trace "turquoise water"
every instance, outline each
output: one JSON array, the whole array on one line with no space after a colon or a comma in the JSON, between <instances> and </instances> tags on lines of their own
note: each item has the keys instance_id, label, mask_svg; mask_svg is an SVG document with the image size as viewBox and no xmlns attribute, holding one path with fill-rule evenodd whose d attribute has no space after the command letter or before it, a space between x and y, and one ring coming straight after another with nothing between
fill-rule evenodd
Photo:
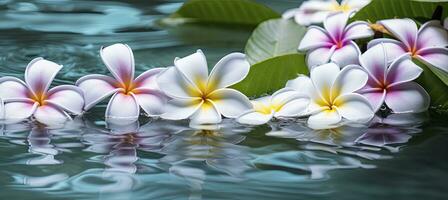
<instances>
[{"instance_id":1,"label":"turquoise water","mask_svg":"<svg viewBox=\"0 0 448 200\"><path fill-rule=\"evenodd\" d=\"M377 117L369 127L341 127L333 130L315 131L306 128L304 121L277 121L266 125L253 127L240 125L228 120L213 129L201 130L188 127L188 122L169 122L142 117L138 123L122 126L107 124L103 121L106 101L84 115L61 127L49 127L33 122L25 122L18 124L0 125L0 199L281 199L446 199L448 172L448 132L447 117L431 113L412 115L393 115ZM227 53L242 50L251 30L246 28L203 26L162 27L157 25L156 21L177 9L183 2L175 0L130 2L97 1L50 1L38 0L27 2L0 1L0 75L22 76L26 65L32 58L40 56L64 65L54 84L73 83L81 76L91 73L109 73L99 59L98 51L101 46L121 42L129 44L134 50L137 74L151 68L172 65L174 58L188 55L200 48L204 51L210 63L214 63ZM287 0L261 1L279 11L299 5L298 1Z\"/></svg>"}]
</instances>

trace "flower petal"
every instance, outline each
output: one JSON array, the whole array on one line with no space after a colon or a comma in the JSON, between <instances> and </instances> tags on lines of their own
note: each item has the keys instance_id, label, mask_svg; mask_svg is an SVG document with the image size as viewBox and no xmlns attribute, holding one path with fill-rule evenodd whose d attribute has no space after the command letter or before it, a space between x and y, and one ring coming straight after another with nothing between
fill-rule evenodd
<instances>
[{"instance_id":1,"label":"flower petal","mask_svg":"<svg viewBox=\"0 0 448 200\"><path fill-rule=\"evenodd\" d=\"M165 68L154 68L144 72L141 74L134 80L135 88L140 89L146 89L157 90L160 88L159 87L156 81L159 74L161 72L165 70Z\"/></svg>"},{"instance_id":2,"label":"flower petal","mask_svg":"<svg viewBox=\"0 0 448 200\"><path fill-rule=\"evenodd\" d=\"M334 52L336 48L337 47L333 46L331 47L324 47L313 49L308 51L306 55L306 60L308 68L311 69L316 66L328 63Z\"/></svg>"},{"instance_id":3,"label":"flower petal","mask_svg":"<svg viewBox=\"0 0 448 200\"><path fill-rule=\"evenodd\" d=\"M209 95L209 99L210 98L217 109L222 115L228 118L235 118L242 113L250 109L252 109L252 105L249 100L245 95L238 91L237 90L224 88L224 89L215 90L215 91L210 94Z\"/></svg>"},{"instance_id":4,"label":"flower petal","mask_svg":"<svg viewBox=\"0 0 448 200\"><path fill-rule=\"evenodd\" d=\"M448 72L448 48L440 48L434 47L436 48L430 48L422 49L417 57L426 64L436 67L446 72Z\"/></svg>"},{"instance_id":5,"label":"flower petal","mask_svg":"<svg viewBox=\"0 0 448 200\"><path fill-rule=\"evenodd\" d=\"M406 83L400 84L390 88L387 93L385 101L388 107L391 108L394 113L400 113L421 112L427 110L430 102L430 98L428 94L421 86L416 83L412 82L408 82Z\"/></svg>"},{"instance_id":6,"label":"flower petal","mask_svg":"<svg viewBox=\"0 0 448 200\"><path fill-rule=\"evenodd\" d=\"M249 73L250 65L246 58L245 54L239 53L231 53L222 58L214 67L211 72L210 77L207 84L208 89L218 89L227 87L239 82L243 80L247 75Z\"/></svg>"},{"instance_id":7,"label":"flower petal","mask_svg":"<svg viewBox=\"0 0 448 200\"><path fill-rule=\"evenodd\" d=\"M61 109L51 104L41 106L37 107L36 112L35 110L34 116L36 119L38 121L45 124L60 124L66 122L67 120L71 120L70 116Z\"/></svg>"},{"instance_id":8,"label":"flower petal","mask_svg":"<svg viewBox=\"0 0 448 200\"><path fill-rule=\"evenodd\" d=\"M311 80L308 76L303 75L299 75L297 78L290 80L286 83L286 88L290 88L302 94L305 94L309 96L315 90L313 84Z\"/></svg>"},{"instance_id":9,"label":"flower petal","mask_svg":"<svg viewBox=\"0 0 448 200\"><path fill-rule=\"evenodd\" d=\"M168 97L163 93L157 90L143 89L139 89L138 92L133 94L137 102L144 111L150 116L158 116L162 114L163 112L163 108L167 101L168 101Z\"/></svg>"},{"instance_id":10,"label":"flower petal","mask_svg":"<svg viewBox=\"0 0 448 200\"><path fill-rule=\"evenodd\" d=\"M444 47L448 46L448 32L441 26L440 21L434 20L427 22L420 27L418 34L417 43L417 49L432 47Z\"/></svg>"},{"instance_id":11,"label":"flower petal","mask_svg":"<svg viewBox=\"0 0 448 200\"><path fill-rule=\"evenodd\" d=\"M5 118L5 107L4 102L2 98L0 98L0 120L4 120Z\"/></svg>"},{"instance_id":12,"label":"flower petal","mask_svg":"<svg viewBox=\"0 0 448 200\"><path fill-rule=\"evenodd\" d=\"M370 37L374 35L374 31L370 28L368 23L366 22L361 21L357 21L348 25L345 29L344 41L354 40L357 39Z\"/></svg>"},{"instance_id":13,"label":"flower petal","mask_svg":"<svg viewBox=\"0 0 448 200\"><path fill-rule=\"evenodd\" d=\"M385 48L386 46L382 43L378 44L380 45L376 45L367 50L367 51L360 56L360 63L361 65L366 71L369 75L369 84L372 85L383 85L386 79L386 74L388 66L387 58Z\"/></svg>"},{"instance_id":14,"label":"flower petal","mask_svg":"<svg viewBox=\"0 0 448 200\"><path fill-rule=\"evenodd\" d=\"M325 20L328 15L332 13L331 11L317 11L309 13L307 12L310 10L301 10L300 12L296 13L296 15L294 17L295 22L301 25L307 26L311 24L314 24L321 23Z\"/></svg>"},{"instance_id":15,"label":"flower petal","mask_svg":"<svg viewBox=\"0 0 448 200\"><path fill-rule=\"evenodd\" d=\"M394 61L389 68L387 74L387 82L389 85L389 87L406 82L412 81L413 80L419 77L423 70L413 62L412 61L410 56L405 54Z\"/></svg>"},{"instance_id":16,"label":"flower petal","mask_svg":"<svg viewBox=\"0 0 448 200\"><path fill-rule=\"evenodd\" d=\"M164 119L173 120L180 120L189 118L194 113L200 108L202 104L202 100L200 99L193 99L189 98L191 99L173 99L168 101L164 108L165 113L163 113L160 117Z\"/></svg>"},{"instance_id":17,"label":"flower petal","mask_svg":"<svg viewBox=\"0 0 448 200\"><path fill-rule=\"evenodd\" d=\"M134 77L134 58L133 53L131 49L128 45L119 43L100 49L100 55L104 63L111 73L121 84L128 85L133 81Z\"/></svg>"},{"instance_id":18,"label":"flower petal","mask_svg":"<svg viewBox=\"0 0 448 200\"><path fill-rule=\"evenodd\" d=\"M138 119L139 113L139 109L140 109L135 98L131 95L127 95L123 93L119 92L113 95L108 104L106 110L106 118L113 118L134 119Z\"/></svg>"},{"instance_id":19,"label":"flower petal","mask_svg":"<svg viewBox=\"0 0 448 200\"><path fill-rule=\"evenodd\" d=\"M13 77L3 77L1 78L0 79L0 98L3 98L3 100L9 100L7 99L13 100L17 100L21 99L22 100L31 98L29 96L29 90L25 83L21 80L17 78Z\"/></svg>"},{"instance_id":20,"label":"flower petal","mask_svg":"<svg viewBox=\"0 0 448 200\"><path fill-rule=\"evenodd\" d=\"M320 47L325 47L332 46L332 41L330 37L326 32L325 30L319 27L315 26L310 26L304 36L299 45L298 49L301 51L307 50Z\"/></svg>"},{"instance_id":21,"label":"flower petal","mask_svg":"<svg viewBox=\"0 0 448 200\"><path fill-rule=\"evenodd\" d=\"M328 64L321 65L316 67L312 69L310 73L311 79L316 90L318 91L319 95L324 101L329 102L330 100L330 92L335 80L340 72L339 68L336 64L332 63L328 63Z\"/></svg>"},{"instance_id":22,"label":"flower petal","mask_svg":"<svg viewBox=\"0 0 448 200\"><path fill-rule=\"evenodd\" d=\"M83 92L85 101L84 110L88 110L107 97L121 90L121 89L116 87L117 83L118 84L116 80L108 76L102 75L98 75L92 74L94 75L87 75L79 79L76 84Z\"/></svg>"},{"instance_id":23,"label":"flower petal","mask_svg":"<svg viewBox=\"0 0 448 200\"><path fill-rule=\"evenodd\" d=\"M84 100L83 93L81 89L75 86L69 85L61 85L53 88L49 90L47 100L44 101L47 102L54 104L59 107L67 111L77 115L81 114L82 111L84 106Z\"/></svg>"},{"instance_id":24,"label":"flower petal","mask_svg":"<svg viewBox=\"0 0 448 200\"><path fill-rule=\"evenodd\" d=\"M183 58L176 58L174 62L175 66L184 77L189 81L194 84L197 88L202 89L206 86L206 82L208 78L208 67L205 55L203 53L201 50L197 50L197 52Z\"/></svg>"},{"instance_id":25,"label":"flower petal","mask_svg":"<svg viewBox=\"0 0 448 200\"><path fill-rule=\"evenodd\" d=\"M272 119L273 115L273 113L268 114L264 114L259 112L253 111L255 110L250 110L240 115L236 120L239 123L244 124L255 125L259 125L264 124L268 122Z\"/></svg>"},{"instance_id":26,"label":"flower petal","mask_svg":"<svg viewBox=\"0 0 448 200\"><path fill-rule=\"evenodd\" d=\"M342 40L344 36L344 32L348 19L351 14L352 13L341 12L337 12L339 13L330 14L324 21L324 26L328 33L335 43L342 41Z\"/></svg>"},{"instance_id":27,"label":"flower petal","mask_svg":"<svg viewBox=\"0 0 448 200\"><path fill-rule=\"evenodd\" d=\"M48 89L56 75L62 67L62 66L50 61L46 60L42 58L34 58L28 65L25 72L25 81L31 91L34 95L41 95L47 92Z\"/></svg>"},{"instance_id":28,"label":"flower petal","mask_svg":"<svg viewBox=\"0 0 448 200\"><path fill-rule=\"evenodd\" d=\"M384 102L386 95L386 90L373 90L371 91L363 92L361 93L370 103L375 113L376 112L381 108L381 107Z\"/></svg>"},{"instance_id":29,"label":"flower petal","mask_svg":"<svg viewBox=\"0 0 448 200\"><path fill-rule=\"evenodd\" d=\"M162 91L167 95L173 98L190 98L193 96L197 96L194 94L200 94L200 92L198 88L187 80L186 79L175 67L168 67L167 69L161 72L160 73L157 78L157 83L161 90Z\"/></svg>"},{"instance_id":30,"label":"flower petal","mask_svg":"<svg viewBox=\"0 0 448 200\"><path fill-rule=\"evenodd\" d=\"M309 117L307 122L310 127L323 127L332 126L340 122L341 122L342 119L340 114L335 110L324 110L320 112L314 114Z\"/></svg>"},{"instance_id":31,"label":"flower petal","mask_svg":"<svg viewBox=\"0 0 448 200\"><path fill-rule=\"evenodd\" d=\"M384 51L386 52L387 62L390 63L397 58L403 55L408 53L404 44L399 41L391 39L386 38L382 38L380 39L375 39L369 42L367 46L367 47L369 50L375 46L378 45L383 45L384 47Z\"/></svg>"},{"instance_id":32,"label":"flower petal","mask_svg":"<svg viewBox=\"0 0 448 200\"><path fill-rule=\"evenodd\" d=\"M37 108L38 104L31 101L16 101L12 102L6 102L4 106L4 114L5 120L10 121L20 121L29 117L34 113Z\"/></svg>"},{"instance_id":33,"label":"flower petal","mask_svg":"<svg viewBox=\"0 0 448 200\"><path fill-rule=\"evenodd\" d=\"M352 93L364 87L368 80L368 76L366 72L359 66L355 65L349 65L342 69L338 75L332 87L331 92L332 99L334 99L339 96L347 94Z\"/></svg>"},{"instance_id":34,"label":"flower petal","mask_svg":"<svg viewBox=\"0 0 448 200\"><path fill-rule=\"evenodd\" d=\"M351 93L353 94L347 94L340 96L336 99L335 98L335 103L338 107L336 108L341 115L341 116L348 120L352 121L361 122L366 122L373 118L374 114L373 108L372 107L367 99L363 96L359 94Z\"/></svg>"},{"instance_id":35,"label":"flower petal","mask_svg":"<svg viewBox=\"0 0 448 200\"><path fill-rule=\"evenodd\" d=\"M307 114L307 109L310 103L310 99L305 97L298 97L298 96L293 98L283 105L280 110L274 113L274 117L278 118L281 117L295 117L305 115Z\"/></svg>"},{"instance_id":36,"label":"flower petal","mask_svg":"<svg viewBox=\"0 0 448 200\"><path fill-rule=\"evenodd\" d=\"M221 115L217 109L213 104L213 103L209 101L205 101L200 107L190 118L191 119L190 123L193 124L216 124L221 122L222 120Z\"/></svg>"},{"instance_id":37,"label":"flower petal","mask_svg":"<svg viewBox=\"0 0 448 200\"><path fill-rule=\"evenodd\" d=\"M359 64L359 56L361 53L358 46L352 41L347 44L341 48L338 49L336 48L332 56L331 55L331 60L337 64L341 67L344 67L351 64Z\"/></svg>"},{"instance_id":38,"label":"flower petal","mask_svg":"<svg viewBox=\"0 0 448 200\"><path fill-rule=\"evenodd\" d=\"M343 0L341 3L341 5L346 5L355 10L359 10L370 3L373 0Z\"/></svg>"},{"instance_id":39,"label":"flower petal","mask_svg":"<svg viewBox=\"0 0 448 200\"><path fill-rule=\"evenodd\" d=\"M416 23L412 20L407 18L405 19L392 19L382 20L378 22L378 23L382 25L397 38L402 42L409 48L413 48L416 43L417 36L417 32L418 32Z\"/></svg>"}]
</instances>

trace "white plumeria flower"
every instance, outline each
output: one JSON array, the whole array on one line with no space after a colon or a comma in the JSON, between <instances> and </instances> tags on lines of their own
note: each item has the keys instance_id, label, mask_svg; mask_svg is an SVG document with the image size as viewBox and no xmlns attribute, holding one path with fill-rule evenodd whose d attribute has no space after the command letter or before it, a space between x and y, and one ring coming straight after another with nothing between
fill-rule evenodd
<instances>
[{"instance_id":1,"label":"white plumeria flower","mask_svg":"<svg viewBox=\"0 0 448 200\"><path fill-rule=\"evenodd\" d=\"M330 62L330 61L335 63L342 67L351 64L358 64L358 57L361 53L358 46L353 40L363 38L371 37L374 33L367 22L357 21L347 25L347 23L350 13L341 13L343 12L334 14L328 16L324 22L324 29L317 26L310 26L302 39L298 49L301 51L307 51L307 55L306 60L307 64L310 69L314 66L321 65Z\"/></svg>"},{"instance_id":2,"label":"white plumeria flower","mask_svg":"<svg viewBox=\"0 0 448 200\"><path fill-rule=\"evenodd\" d=\"M284 88L274 93L272 96L262 97L258 99L252 101L253 106L254 108L244 113L237 118L237 122L244 124L258 125L267 123L269 121L273 118L282 118L297 117L306 113L306 110L309 104L310 100L308 96L300 93L290 88Z\"/></svg>"},{"instance_id":3,"label":"white plumeria flower","mask_svg":"<svg viewBox=\"0 0 448 200\"><path fill-rule=\"evenodd\" d=\"M323 22L328 15L338 12L346 12L348 13L359 10L371 2L371 0L344 0L340 3L335 0L310 0L303 2L299 8L289 9L281 16L286 19L294 18L295 22L301 25L305 25L306 26L311 24L315 24Z\"/></svg>"},{"instance_id":4,"label":"white plumeria flower","mask_svg":"<svg viewBox=\"0 0 448 200\"><path fill-rule=\"evenodd\" d=\"M441 26L440 21L430 21L424 24L418 29L417 25L412 19L389 19L380 21L377 23L383 26L395 37L400 41L385 38L372 40L368 45L368 49L380 43L384 43L388 58L388 62L389 62L404 54L408 54L424 63L438 68L448 73L448 47L448 32Z\"/></svg>"},{"instance_id":5,"label":"white plumeria flower","mask_svg":"<svg viewBox=\"0 0 448 200\"><path fill-rule=\"evenodd\" d=\"M191 124L213 124L220 123L222 119L221 114L226 117L231 118L235 118L243 112L252 108L251 104L247 97L237 90L225 88L241 81L247 76L250 66L246 59L245 55L240 53L232 53L222 58L215 66L209 76L206 58L200 49L196 53L183 58L176 58L173 67L169 67L158 76L157 81L162 91L173 99L168 102L165 108L165 113L161 115L162 118L172 120L191 119Z\"/></svg>"},{"instance_id":6,"label":"white plumeria flower","mask_svg":"<svg viewBox=\"0 0 448 200\"><path fill-rule=\"evenodd\" d=\"M0 78L0 97L4 102L2 111L0 118L6 121L10 121L14 122L21 121L31 116L42 123L61 123L71 119L70 115L67 112L77 115L81 114L84 104L83 93L78 87L71 85L62 85L49 89L52 82L56 75L61 70L62 66L42 58L36 58L29 63L25 71L25 82L15 77L4 77Z\"/></svg>"},{"instance_id":7,"label":"white plumeria flower","mask_svg":"<svg viewBox=\"0 0 448 200\"><path fill-rule=\"evenodd\" d=\"M369 100L375 111L378 111L384 102L395 113L420 112L427 110L430 102L430 98L428 94L421 86L411 80L418 78L423 71L421 68L412 62L410 55L404 54L393 61L390 65L388 64L386 50L387 46L382 43L367 50L360 58L361 65L369 75L369 80L364 88L358 92Z\"/></svg>"},{"instance_id":8,"label":"white plumeria flower","mask_svg":"<svg viewBox=\"0 0 448 200\"><path fill-rule=\"evenodd\" d=\"M308 120L308 125L313 128L318 127L337 127L344 120L351 122L363 123L369 121L374 115L373 109L368 100L363 96L354 92L364 87L368 79L368 76L361 67L354 65L347 66L341 70L335 63L329 63L313 68L310 73L310 78L302 76L288 82L287 87L292 88L303 93L307 93L311 100L307 112L311 115Z\"/></svg>"},{"instance_id":9,"label":"white plumeria flower","mask_svg":"<svg viewBox=\"0 0 448 200\"><path fill-rule=\"evenodd\" d=\"M118 118L130 120L136 120L140 113L140 107L150 116L157 116L161 114L163 105L167 102L167 98L159 89L155 80L156 76L164 69L156 68L146 71L134 79L134 58L133 53L130 47L124 44L115 44L99 50L101 57L104 63L114 78L104 75L97 74L87 75L79 79L76 83L84 92L86 104L83 110L88 110L104 99L113 94L107 106L105 114L106 118Z\"/></svg>"}]
</instances>

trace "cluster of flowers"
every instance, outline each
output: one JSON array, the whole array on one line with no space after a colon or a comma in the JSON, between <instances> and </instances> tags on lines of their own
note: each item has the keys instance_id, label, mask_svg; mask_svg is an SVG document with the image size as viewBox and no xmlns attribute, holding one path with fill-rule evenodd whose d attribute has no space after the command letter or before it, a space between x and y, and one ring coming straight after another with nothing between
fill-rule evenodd
<instances>
[{"instance_id":1,"label":"cluster of flowers","mask_svg":"<svg viewBox=\"0 0 448 200\"><path fill-rule=\"evenodd\" d=\"M125 44L116 44L100 49L100 56L113 77L102 75L88 75L81 78L73 85L62 85L49 89L52 81L62 66L41 58L37 58L30 62L25 71L25 81L12 77L0 77L0 119L10 122L20 121L33 116L37 120L44 123L53 122L62 122L70 118L70 114L78 115L88 110L106 98L112 95L105 112L106 119L116 119L137 120L140 114L140 107L148 116L171 120L190 119L191 124L215 124L221 122L222 117L235 118L237 122L245 124L263 124L274 118L308 117L310 127L329 127L336 126L346 121L361 123L369 121L384 103L394 112L399 113L425 111L429 106L429 96L423 88L413 81L422 73L422 69L413 62L413 57L448 73L448 33L437 20L426 23L418 29L416 23L409 19L391 19L378 22L384 29L398 40L388 39L376 39L369 42L367 51L362 54L354 40L373 36L372 26L366 22L354 22L347 25L350 13L339 12L328 16L324 22L324 27L310 26L299 47L300 51L307 51L307 63L310 69L310 76L300 75L274 94L251 101L242 93L228 87L245 79L251 67L242 53L232 53L222 58L209 74L205 55L199 50L195 53L183 58L175 58L174 66L149 70L134 78L134 57L131 49Z\"/></svg>"}]
</instances>

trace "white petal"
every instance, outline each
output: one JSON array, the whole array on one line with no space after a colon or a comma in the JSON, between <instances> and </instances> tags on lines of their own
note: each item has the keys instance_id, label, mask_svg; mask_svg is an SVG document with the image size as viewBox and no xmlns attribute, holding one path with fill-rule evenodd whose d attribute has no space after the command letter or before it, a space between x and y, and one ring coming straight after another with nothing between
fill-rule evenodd
<instances>
[{"instance_id":1,"label":"white petal","mask_svg":"<svg viewBox=\"0 0 448 200\"><path fill-rule=\"evenodd\" d=\"M302 94L305 94L309 96L312 92L313 92L314 88L313 84L311 80L308 76L303 75L299 75L297 78L290 80L286 83L286 87L289 88L293 89Z\"/></svg>"},{"instance_id":2,"label":"white petal","mask_svg":"<svg viewBox=\"0 0 448 200\"><path fill-rule=\"evenodd\" d=\"M42 106L40 106L35 110L34 116L36 119L38 121L45 124L60 124L66 122L67 120L71 120L70 116L61 109L57 108L57 107L50 104Z\"/></svg>"},{"instance_id":3,"label":"white petal","mask_svg":"<svg viewBox=\"0 0 448 200\"><path fill-rule=\"evenodd\" d=\"M378 45L376 45L367 50L365 53L360 56L360 63L361 65L366 71L369 75L370 79L373 79L376 84L379 85L383 85L386 79L386 76L388 65L387 57L385 49L386 47L383 42Z\"/></svg>"},{"instance_id":4,"label":"white petal","mask_svg":"<svg viewBox=\"0 0 448 200\"><path fill-rule=\"evenodd\" d=\"M379 39L375 39L369 42L368 45L367 44L369 50L375 46L380 44L384 45L384 49L386 52L387 62L390 63L397 58L403 55L408 53L404 44L399 41L391 39L386 38L383 38Z\"/></svg>"},{"instance_id":5,"label":"white petal","mask_svg":"<svg viewBox=\"0 0 448 200\"><path fill-rule=\"evenodd\" d=\"M330 97L330 92L335 80L340 72L339 68L336 64L332 63L328 63L314 68L311 70L310 75L314 86L322 99L323 100L328 102Z\"/></svg>"},{"instance_id":6,"label":"white petal","mask_svg":"<svg viewBox=\"0 0 448 200\"><path fill-rule=\"evenodd\" d=\"M331 90L332 99L334 99L339 96L342 95L352 93L364 87L367 82L368 78L368 76L366 72L359 66L355 65L349 65L341 70L336 79Z\"/></svg>"},{"instance_id":7,"label":"white petal","mask_svg":"<svg viewBox=\"0 0 448 200\"><path fill-rule=\"evenodd\" d=\"M190 123L193 124L216 124L221 122L222 120L221 115L214 105L210 102L209 101L205 101L200 107L190 118L191 119Z\"/></svg>"},{"instance_id":8,"label":"white petal","mask_svg":"<svg viewBox=\"0 0 448 200\"><path fill-rule=\"evenodd\" d=\"M173 98L190 98L199 94L200 94L200 92L198 88L187 80L186 79L175 67L170 67L165 70L161 72L160 73L157 78L157 83L160 88L161 92L162 91L169 96Z\"/></svg>"},{"instance_id":9,"label":"white petal","mask_svg":"<svg viewBox=\"0 0 448 200\"><path fill-rule=\"evenodd\" d=\"M220 113L224 116L228 118L235 118L242 113L250 109L252 109L252 105L249 100L245 95L238 91L233 89L229 89L225 88L226 89L220 89L213 92L208 96L216 107L219 112Z\"/></svg>"},{"instance_id":10,"label":"white petal","mask_svg":"<svg viewBox=\"0 0 448 200\"><path fill-rule=\"evenodd\" d=\"M417 40L418 49L430 47L444 47L448 46L448 34L447 30L442 27L440 23L440 21L434 20L427 22L420 27Z\"/></svg>"},{"instance_id":11,"label":"white petal","mask_svg":"<svg viewBox=\"0 0 448 200\"><path fill-rule=\"evenodd\" d=\"M284 19L288 19L293 18L296 14L296 13L301 11L297 8L292 8L294 9L290 9L286 10L282 15L283 20Z\"/></svg>"},{"instance_id":12,"label":"white petal","mask_svg":"<svg viewBox=\"0 0 448 200\"><path fill-rule=\"evenodd\" d=\"M248 111L240 115L236 120L239 123L244 124L255 125L259 125L264 124L268 122L272 119L273 115L273 113L267 114L265 114L251 110L252 111Z\"/></svg>"},{"instance_id":13,"label":"white petal","mask_svg":"<svg viewBox=\"0 0 448 200\"><path fill-rule=\"evenodd\" d=\"M345 30L345 34L344 41L353 40L357 39L370 37L374 35L374 31L370 28L368 23L366 22L361 21L357 21L348 25Z\"/></svg>"},{"instance_id":14,"label":"white petal","mask_svg":"<svg viewBox=\"0 0 448 200\"><path fill-rule=\"evenodd\" d=\"M301 51L327 46L331 46L333 43L330 37L326 32L326 31L319 27L315 26L310 26L302 39L298 48Z\"/></svg>"},{"instance_id":15,"label":"white petal","mask_svg":"<svg viewBox=\"0 0 448 200\"><path fill-rule=\"evenodd\" d=\"M280 110L276 112L275 112L274 116L277 118L282 117L295 117L307 114L307 109L310 103L310 99L305 97L296 97L284 104Z\"/></svg>"},{"instance_id":16,"label":"white petal","mask_svg":"<svg viewBox=\"0 0 448 200\"><path fill-rule=\"evenodd\" d=\"M429 65L436 67L448 73L448 48L439 48L435 47L437 48L427 48L420 51L419 50L419 54L417 57L426 64Z\"/></svg>"},{"instance_id":17,"label":"white petal","mask_svg":"<svg viewBox=\"0 0 448 200\"><path fill-rule=\"evenodd\" d=\"M307 26L311 24L316 24L321 23L325 20L328 15L332 13L332 11L318 11L310 13L306 13L309 11L301 10L301 12L297 13L294 18L295 22L301 25Z\"/></svg>"},{"instance_id":18,"label":"white petal","mask_svg":"<svg viewBox=\"0 0 448 200\"><path fill-rule=\"evenodd\" d=\"M196 112L202 104L202 100L200 99L173 99L169 101L168 101L164 108L165 113L161 114L161 118L171 120L177 120L186 119L188 118Z\"/></svg>"},{"instance_id":19,"label":"white petal","mask_svg":"<svg viewBox=\"0 0 448 200\"><path fill-rule=\"evenodd\" d=\"M378 23L382 25L397 38L402 42L408 47L413 47L416 42L417 36L417 32L418 32L416 23L412 20L407 18L405 19L392 19L382 20L378 22Z\"/></svg>"},{"instance_id":20,"label":"white petal","mask_svg":"<svg viewBox=\"0 0 448 200\"><path fill-rule=\"evenodd\" d=\"M32 92L36 95L41 95L47 92L48 89L56 75L62 67L62 66L50 61L46 60L42 58L36 58L29 63L26 69L25 74L25 81Z\"/></svg>"},{"instance_id":21,"label":"white petal","mask_svg":"<svg viewBox=\"0 0 448 200\"><path fill-rule=\"evenodd\" d=\"M3 77L1 78L0 79L0 98L3 98L3 100L9 100L7 99L15 100L22 99L22 100L30 98L29 94L29 90L26 85L23 81L17 78L13 77Z\"/></svg>"},{"instance_id":22,"label":"white petal","mask_svg":"<svg viewBox=\"0 0 448 200\"><path fill-rule=\"evenodd\" d=\"M313 128L316 127L329 127L339 123L342 119L339 113L335 110L324 110L324 111L314 114L309 117L307 122L309 126Z\"/></svg>"},{"instance_id":23,"label":"white petal","mask_svg":"<svg viewBox=\"0 0 448 200\"><path fill-rule=\"evenodd\" d=\"M370 0L343 0L341 4L342 5L347 5L351 7L351 8L355 10L359 10L370 3L372 1Z\"/></svg>"},{"instance_id":24,"label":"white petal","mask_svg":"<svg viewBox=\"0 0 448 200\"><path fill-rule=\"evenodd\" d=\"M5 118L5 107L4 102L2 98L0 98L0 120L4 120Z\"/></svg>"},{"instance_id":25,"label":"white petal","mask_svg":"<svg viewBox=\"0 0 448 200\"><path fill-rule=\"evenodd\" d=\"M399 113L422 112L427 110L430 102L430 98L428 94L421 86L416 83L412 82L408 82L389 88L388 92L387 92L385 101L388 107L391 108L394 113Z\"/></svg>"},{"instance_id":26,"label":"white petal","mask_svg":"<svg viewBox=\"0 0 448 200\"><path fill-rule=\"evenodd\" d=\"M133 53L131 49L128 45L119 43L100 49L100 55L104 63L109 70L112 74L120 83L125 84L129 84L133 81L134 77L134 58Z\"/></svg>"},{"instance_id":27,"label":"white petal","mask_svg":"<svg viewBox=\"0 0 448 200\"><path fill-rule=\"evenodd\" d=\"M180 59L176 58L174 62L175 66L187 80L194 84L199 88L205 87L206 82L208 78L208 68L206 58L202 51L198 49L196 53L195 53Z\"/></svg>"},{"instance_id":28,"label":"white petal","mask_svg":"<svg viewBox=\"0 0 448 200\"><path fill-rule=\"evenodd\" d=\"M76 85L83 91L85 103L84 110L88 110L107 97L121 90L120 88L117 88L118 82L114 79L108 76L102 75L87 75L77 80Z\"/></svg>"},{"instance_id":29,"label":"white petal","mask_svg":"<svg viewBox=\"0 0 448 200\"><path fill-rule=\"evenodd\" d=\"M245 54L239 53L231 53L222 58L214 67L211 72L210 77L208 81L208 89L218 89L227 87L239 82L245 78L249 72L250 65L246 58Z\"/></svg>"},{"instance_id":30,"label":"white petal","mask_svg":"<svg viewBox=\"0 0 448 200\"><path fill-rule=\"evenodd\" d=\"M306 55L306 60L308 68L311 69L316 66L328 63L336 48L337 47L334 46L330 47L325 47L313 49L308 51Z\"/></svg>"},{"instance_id":31,"label":"white petal","mask_svg":"<svg viewBox=\"0 0 448 200\"><path fill-rule=\"evenodd\" d=\"M359 64L359 56L361 53L358 46L352 40L351 42L347 44L341 48L338 49L336 48L332 56L331 55L331 60L337 64L341 67L344 67L351 64Z\"/></svg>"},{"instance_id":32,"label":"white petal","mask_svg":"<svg viewBox=\"0 0 448 200\"><path fill-rule=\"evenodd\" d=\"M324 21L324 26L328 34L332 37L334 42L339 42L343 40L345 27L346 27L347 21L351 13L339 12L338 13L330 14Z\"/></svg>"},{"instance_id":33,"label":"white petal","mask_svg":"<svg viewBox=\"0 0 448 200\"><path fill-rule=\"evenodd\" d=\"M11 120L14 121L20 121L29 117L34 113L37 108L38 104L30 101L19 101L15 102L9 102L5 103L4 108L5 119L9 121Z\"/></svg>"},{"instance_id":34,"label":"white petal","mask_svg":"<svg viewBox=\"0 0 448 200\"><path fill-rule=\"evenodd\" d=\"M391 86L411 81L419 77L423 70L412 61L410 56L408 55L403 55L403 56L395 60L391 65L388 70L387 75L387 81L389 84L389 86Z\"/></svg>"},{"instance_id":35,"label":"white petal","mask_svg":"<svg viewBox=\"0 0 448 200\"><path fill-rule=\"evenodd\" d=\"M165 70L165 68L154 68L144 72L137 77L134 82L136 88L141 89L146 89L157 90L160 88L159 87L156 81L157 77L159 74L161 72Z\"/></svg>"},{"instance_id":36,"label":"white petal","mask_svg":"<svg viewBox=\"0 0 448 200\"><path fill-rule=\"evenodd\" d=\"M137 91L139 92L133 94L137 102L144 111L150 116L158 116L162 114L164 112L163 109L165 105L168 100L168 97L161 92L156 90L142 89L141 89Z\"/></svg>"},{"instance_id":37,"label":"white petal","mask_svg":"<svg viewBox=\"0 0 448 200\"><path fill-rule=\"evenodd\" d=\"M113 118L134 119L138 119L139 113L139 106L137 103L135 98L131 95L127 95L120 92L118 92L113 95L108 104L106 110L106 118Z\"/></svg>"},{"instance_id":38,"label":"white petal","mask_svg":"<svg viewBox=\"0 0 448 200\"><path fill-rule=\"evenodd\" d=\"M340 114L346 119L350 120L351 121L362 122L366 122L373 118L374 114L373 108L372 107L367 99L363 96L362 95L353 93L354 94L347 94L340 96L335 100L335 104L337 105L337 109Z\"/></svg>"}]
</instances>

